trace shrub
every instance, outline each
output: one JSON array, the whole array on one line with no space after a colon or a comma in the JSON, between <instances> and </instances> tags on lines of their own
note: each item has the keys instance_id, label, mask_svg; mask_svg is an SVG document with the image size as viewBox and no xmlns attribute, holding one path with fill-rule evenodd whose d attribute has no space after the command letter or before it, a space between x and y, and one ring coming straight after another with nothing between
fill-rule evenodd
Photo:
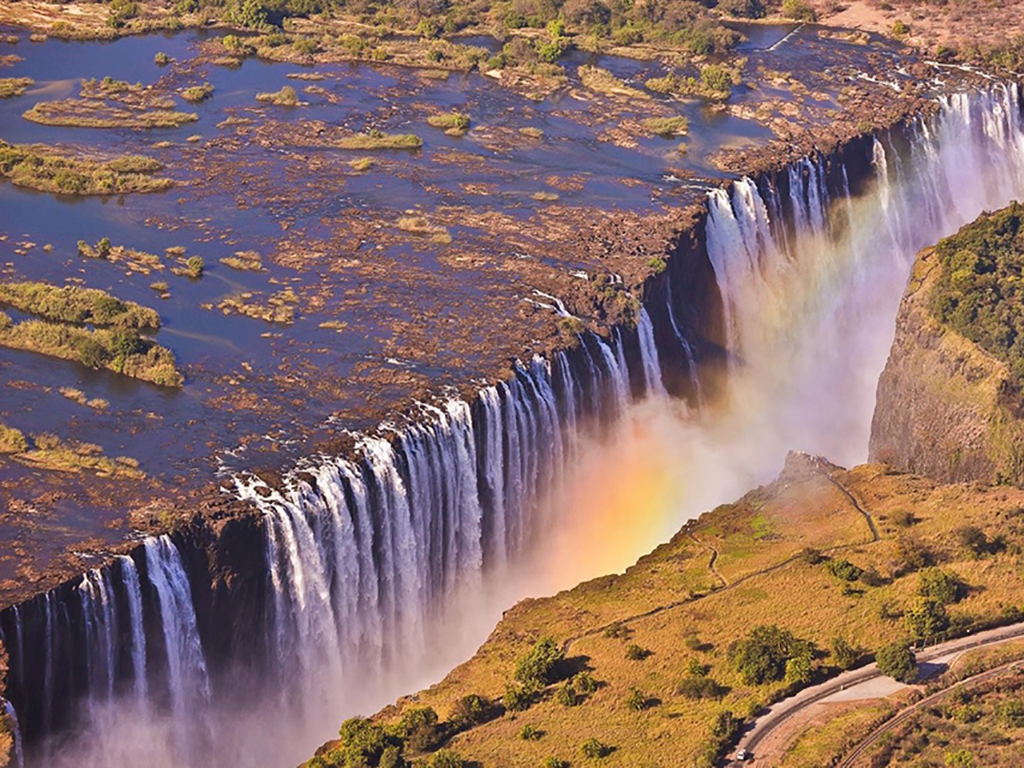
<instances>
[{"instance_id":1,"label":"shrub","mask_svg":"<svg viewBox=\"0 0 1024 768\"><path fill-rule=\"evenodd\" d=\"M580 703L580 699L572 683L567 681L557 689L555 696L556 701L563 706L572 707Z\"/></svg>"},{"instance_id":2,"label":"shrub","mask_svg":"<svg viewBox=\"0 0 1024 768\"><path fill-rule=\"evenodd\" d=\"M510 712L519 712L527 710L532 704L534 699L534 695L533 690L518 684L509 684L506 688L505 692L502 698L502 703L505 709Z\"/></svg>"},{"instance_id":3,"label":"shrub","mask_svg":"<svg viewBox=\"0 0 1024 768\"><path fill-rule=\"evenodd\" d=\"M897 538L896 545L896 554L900 568L905 572L911 572L919 570L932 564L933 557L927 546L917 539L906 535L902 535Z\"/></svg>"},{"instance_id":4,"label":"shrub","mask_svg":"<svg viewBox=\"0 0 1024 768\"><path fill-rule=\"evenodd\" d=\"M198 86L194 86L187 88L181 92L182 98L189 102L196 103L204 101L212 96L215 87L208 83L204 83Z\"/></svg>"},{"instance_id":5,"label":"shrub","mask_svg":"<svg viewBox=\"0 0 1024 768\"><path fill-rule=\"evenodd\" d=\"M968 749L958 749L946 753L944 761L946 768L976 768L977 764L973 755Z\"/></svg>"},{"instance_id":6,"label":"shrub","mask_svg":"<svg viewBox=\"0 0 1024 768\"><path fill-rule=\"evenodd\" d=\"M459 699L454 705L449 719L460 729L469 728L493 718L494 708L490 701L476 694L470 694Z\"/></svg>"},{"instance_id":7,"label":"shrub","mask_svg":"<svg viewBox=\"0 0 1024 768\"><path fill-rule=\"evenodd\" d=\"M9 453L19 453L27 450L28 446L27 440L21 431L0 423L0 454Z\"/></svg>"},{"instance_id":8,"label":"shrub","mask_svg":"<svg viewBox=\"0 0 1024 768\"><path fill-rule=\"evenodd\" d=\"M534 741L541 739L545 732L530 724L525 724L521 729L519 735L521 740Z\"/></svg>"},{"instance_id":9,"label":"shrub","mask_svg":"<svg viewBox=\"0 0 1024 768\"><path fill-rule=\"evenodd\" d=\"M570 764L566 761L552 756L550 756L544 761L543 768L569 768Z\"/></svg>"},{"instance_id":10,"label":"shrub","mask_svg":"<svg viewBox=\"0 0 1024 768\"><path fill-rule=\"evenodd\" d=\"M840 669L845 670L854 666L860 658L860 652L853 646L843 638L837 636L831 640L831 655L836 666Z\"/></svg>"},{"instance_id":11,"label":"shrub","mask_svg":"<svg viewBox=\"0 0 1024 768\"><path fill-rule=\"evenodd\" d=\"M917 594L922 597L934 599L945 605L957 602L963 598L965 590L963 584L955 574L936 567L931 567L923 570L918 574Z\"/></svg>"},{"instance_id":12,"label":"shrub","mask_svg":"<svg viewBox=\"0 0 1024 768\"><path fill-rule=\"evenodd\" d=\"M754 19L759 18L763 18L765 14L765 9L761 0L720 0L717 7L722 13L737 17Z\"/></svg>"},{"instance_id":13,"label":"shrub","mask_svg":"<svg viewBox=\"0 0 1024 768\"><path fill-rule=\"evenodd\" d=\"M200 256L196 255L190 257L186 260L185 269L187 276L194 278L198 278L202 276L204 271L204 259Z\"/></svg>"},{"instance_id":14,"label":"shrub","mask_svg":"<svg viewBox=\"0 0 1024 768\"><path fill-rule=\"evenodd\" d=\"M286 85L276 92L258 92L255 98L259 101L280 106L294 107L300 104L296 91L292 86Z\"/></svg>"},{"instance_id":15,"label":"shrub","mask_svg":"<svg viewBox=\"0 0 1024 768\"><path fill-rule=\"evenodd\" d=\"M724 694L724 688L711 678L703 675L695 675L691 674L682 680L677 687L677 692L686 698L693 700L721 698Z\"/></svg>"},{"instance_id":16,"label":"shrub","mask_svg":"<svg viewBox=\"0 0 1024 768\"><path fill-rule=\"evenodd\" d=\"M880 673L900 682L908 683L913 681L917 674L917 664L914 652L903 642L895 642L880 649L875 657Z\"/></svg>"},{"instance_id":17,"label":"shrub","mask_svg":"<svg viewBox=\"0 0 1024 768\"><path fill-rule=\"evenodd\" d=\"M739 672L744 682L753 685L782 679L785 675L787 662L792 659L802 657L810 661L812 654L812 647L809 642L798 638L788 631L773 625L769 626L761 625L753 629L747 637L733 643L728 650L729 660Z\"/></svg>"},{"instance_id":18,"label":"shrub","mask_svg":"<svg viewBox=\"0 0 1024 768\"><path fill-rule=\"evenodd\" d=\"M551 637L547 636L538 641L530 650L518 660L515 672L515 679L528 686L543 687L557 680L561 665L564 660L564 651Z\"/></svg>"},{"instance_id":19,"label":"shrub","mask_svg":"<svg viewBox=\"0 0 1024 768\"><path fill-rule=\"evenodd\" d=\"M1006 727L1019 728L1024 727L1024 702L1017 700L1008 700L996 704L995 711L997 717Z\"/></svg>"},{"instance_id":20,"label":"shrub","mask_svg":"<svg viewBox=\"0 0 1024 768\"><path fill-rule=\"evenodd\" d=\"M640 689L633 687L627 697L625 702L627 707L634 711L642 711L648 709L650 705L649 699Z\"/></svg>"},{"instance_id":21,"label":"shrub","mask_svg":"<svg viewBox=\"0 0 1024 768\"><path fill-rule=\"evenodd\" d=\"M960 546L968 556L977 559L996 552L999 548L997 542L990 540L984 531L975 526L962 526L955 531L956 538Z\"/></svg>"},{"instance_id":22,"label":"shrub","mask_svg":"<svg viewBox=\"0 0 1024 768\"><path fill-rule=\"evenodd\" d=\"M626 659L633 661L641 661L646 659L650 655L650 651L637 644L630 644L626 647L625 654Z\"/></svg>"},{"instance_id":23,"label":"shrub","mask_svg":"<svg viewBox=\"0 0 1024 768\"><path fill-rule=\"evenodd\" d=\"M581 671L572 678L572 685L578 693L585 696L593 694L597 689L597 682L587 671Z\"/></svg>"},{"instance_id":24,"label":"shrub","mask_svg":"<svg viewBox=\"0 0 1024 768\"><path fill-rule=\"evenodd\" d=\"M398 731L402 736L407 746L415 752L423 752L430 751L438 746L443 737L443 731L438 725L438 717L434 709L430 707L414 707L404 711L398 726Z\"/></svg>"},{"instance_id":25,"label":"shrub","mask_svg":"<svg viewBox=\"0 0 1024 768\"><path fill-rule=\"evenodd\" d=\"M829 560L826 564L826 569L835 577L843 581L850 582L857 581L863 573L862 569L846 560L840 559L838 560Z\"/></svg>"},{"instance_id":26,"label":"shrub","mask_svg":"<svg viewBox=\"0 0 1024 768\"><path fill-rule=\"evenodd\" d=\"M783 15L789 18L800 21L809 22L815 21L817 17L813 7L805 0L783 0L781 10Z\"/></svg>"},{"instance_id":27,"label":"shrub","mask_svg":"<svg viewBox=\"0 0 1024 768\"><path fill-rule=\"evenodd\" d=\"M707 89L717 94L726 96L731 92L732 86L732 77L727 69L719 65L710 64L703 67L700 74L701 81Z\"/></svg>"},{"instance_id":28,"label":"shrub","mask_svg":"<svg viewBox=\"0 0 1024 768\"><path fill-rule=\"evenodd\" d=\"M164 52L157 52L154 56L154 63L158 66L162 67L167 65L171 62L171 58Z\"/></svg>"},{"instance_id":29,"label":"shrub","mask_svg":"<svg viewBox=\"0 0 1024 768\"><path fill-rule=\"evenodd\" d=\"M400 747L393 745L385 748L381 754L378 764L378 768L406 768L407 764L404 758Z\"/></svg>"},{"instance_id":30,"label":"shrub","mask_svg":"<svg viewBox=\"0 0 1024 768\"><path fill-rule=\"evenodd\" d=\"M580 747L580 751L583 756L589 758L602 758L612 753L612 749L607 745L595 738L590 738L582 743Z\"/></svg>"},{"instance_id":31,"label":"shrub","mask_svg":"<svg viewBox=\"0 0 1024 768\"><path fill-rule=\"evenodd\" d=\"M906 36L910 31L910 27L903 20L898 19L893 22L891 29L891 34L893 37L900 38Z\"/></svg>"}]
</instances>

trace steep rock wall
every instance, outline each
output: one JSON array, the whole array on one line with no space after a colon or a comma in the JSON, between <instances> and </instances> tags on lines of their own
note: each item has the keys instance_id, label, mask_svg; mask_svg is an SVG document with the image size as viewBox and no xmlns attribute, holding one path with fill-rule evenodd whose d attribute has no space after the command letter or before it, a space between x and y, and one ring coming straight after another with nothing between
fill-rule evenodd
<instances>
[{"instance_id":1,"label":"steep rock wall","mask_svg":"<svg viewBox=\"0 0 1024 768\"><path fill-rule=\"evenodd\" d=\"M941 264L931 248L919 254L896 320L896 334L887 363L879 381L870 442L870 459L947 482L972 481L1021 483L1024 479L1024 421L1013 411L1006 366L969 340L940 323L929 310L930 293L939 279Z\"/></svg>"}]
</instances>

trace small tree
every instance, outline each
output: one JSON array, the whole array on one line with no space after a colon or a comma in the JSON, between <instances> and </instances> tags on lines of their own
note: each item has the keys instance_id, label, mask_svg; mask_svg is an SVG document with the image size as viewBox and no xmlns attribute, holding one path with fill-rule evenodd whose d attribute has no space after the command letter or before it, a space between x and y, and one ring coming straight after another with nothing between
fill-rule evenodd
<instances>
[{"instance_id":1,"label":"small tree","mask_svg":"<svg viewBox=\"0 0 1024 768\"><path fill-rule=\"evenodd\" d=\"M502 703L505 709L510 712L519 712L527 710L533 703L534 695L532 690L520 684L511 683L507 687L502 699Z\"/></svg>"},{"instance_id":2,"label":"small tree","mask_svg":"<svg viewBox=\"0 0 1024 768\"><path fill-rule=\"evenodd\" d=\"M915 638L923 639L935 636L945 630L950 625L944 604L938 600L928 597L917 597L914 602L904 615L905 624Z\"/></svg>"},{"instance_id":3,"label":"small tree","mask_svg":"<svg viewBox=\"0 0 1024 768\"><path fill-rule=\"evenodd\" d=\"M791 633L774 625L768 626L763 625L754 628L748 637L735 642L729 649L729 660L740 673L745 684L754 685L782 679L786 672L786 665L790 659L805 657L809 663L812 656L812 647L809 642L798 638Z\"/></svg>"},{"instance_id":4,"label":"small tree","mask_svg":"<svg viewBox=\"0 0 1024 768\"><path fill-rule=\"evenodd\" d=\"M919 596L936 600L944 605L957 602L963 597L964 589L963 584L955 574L936 567L930 567L921 571L918 577L917 592Z\"/></svg>"},{"instance_id":5,"label":"small tree","mask_svg":"<svg viewBox=\"0 0 1024 768\"><path fill-rule=\"evenodd\" d=\"M454 705L449 719L460 729L465 729L484 722L492 717L494 708L491 702L476 694L470 694L459 699Z\"/></svg>"},{"instance_id":6,"label":"small tree","mask_svg":"<svg viewBox=\"0 0 1024 768\"><path fill-rule=\"evenodd\" d=\"M811 681L813 673L809 656L798 656L787 660L785 670L785 682L795 685L805 685Z\"/></svg>"},{"instance_id":7,"label":"small tree","mask_svg":"<svg viewBox=\"0 0 1024 768\"><path fill-rule=\"evenodd\" d=\"M915 654L907 644L902 642L895 642L880 649L875 657L880 673L900 682L908 683L913 681L917 674L917 664Z\"/></svg>"},{"instance_id":8,"label":"small tree","mask_svg":"<svg viewBox=\"0 0 1024 768\"><path fill-rule=\"evenodd\" d=\"M431 758L427 764L431 768L463 768L466 764L465 760L457 753L448 749L442 749L435 753Z\"/></svg>"}]
</instances>

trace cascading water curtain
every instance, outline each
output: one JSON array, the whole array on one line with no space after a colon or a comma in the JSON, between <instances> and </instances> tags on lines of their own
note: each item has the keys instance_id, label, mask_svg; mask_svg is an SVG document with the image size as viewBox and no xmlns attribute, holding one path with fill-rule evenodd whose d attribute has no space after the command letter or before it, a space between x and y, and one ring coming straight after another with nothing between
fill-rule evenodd
<instances>
[{"instance_id":1,"label":"cascading water curtain","mask_svg":"<svg viewBox=\"0 0 1024 768\"><path fill-rule=\"evenodd\" d=\"M998 84L989 91L942 98L939 112L874 140L870 157L874 176L859 195L851 196L849 172L842 159L817 157L798 162L774 180L744 178L710 195L706 245L723 299L733 401L753 428L764 423L786 446L821 453L845 465L865 460L876 384L891 345L894 318L915 254L986 211L1024 195L1024 141L1018 85Z\"/></svg>"}]
</instances>

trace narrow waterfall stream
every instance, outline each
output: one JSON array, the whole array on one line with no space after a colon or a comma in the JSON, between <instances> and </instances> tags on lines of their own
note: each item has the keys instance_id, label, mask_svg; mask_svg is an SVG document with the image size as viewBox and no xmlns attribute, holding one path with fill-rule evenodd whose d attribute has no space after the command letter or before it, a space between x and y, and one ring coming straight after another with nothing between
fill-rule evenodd
<instances>
[{"instance_id":1,"label":"narrow waterfall stream","mask_svg":"<svg viewBox=\"0 0 1024 768\"><path fill-rule=\"evenodd\" d=\"M26 764L93 766L196 764L193 750L203 750L203 764L292 765L310 754L348 714L371 711L430 681L472 653L512 600L545 593L629 564L674 532L688 518L738 495L776 473L789 449L812 451L849 465L865 459L876 383L892 341L893 321L915 253L981 213L1024 195L1024 139L1018 86L996 84L990 91L944 98L939 111L830 157L809 157L774 176L740 180L709 195L704 240L722 298L728 376L723 406L705 409L697 342L677 292L683 287L666 279L667 308L646 304L636 326L603 339L587 333L574 351L522 362L512 379L483 389L472 403L453 398L441 406L425 405L416 424L385 424L376 436L355 435L360 460L309 456L275 489L248 475L235 478L235 494L257 505L264 515L266 577L265 654L231 660L238 669L260 670L259 695L239 703L220 692L204 651L210 631L198 616L183 553L169 536L147 539L136 553L85 575L71 593L54 591L4 613L0 621L11 660L10 699L21 725ZM690 403L668 397L661 370L668 360L679 361L692 382Z\"/></svg>"}]
</instances>

